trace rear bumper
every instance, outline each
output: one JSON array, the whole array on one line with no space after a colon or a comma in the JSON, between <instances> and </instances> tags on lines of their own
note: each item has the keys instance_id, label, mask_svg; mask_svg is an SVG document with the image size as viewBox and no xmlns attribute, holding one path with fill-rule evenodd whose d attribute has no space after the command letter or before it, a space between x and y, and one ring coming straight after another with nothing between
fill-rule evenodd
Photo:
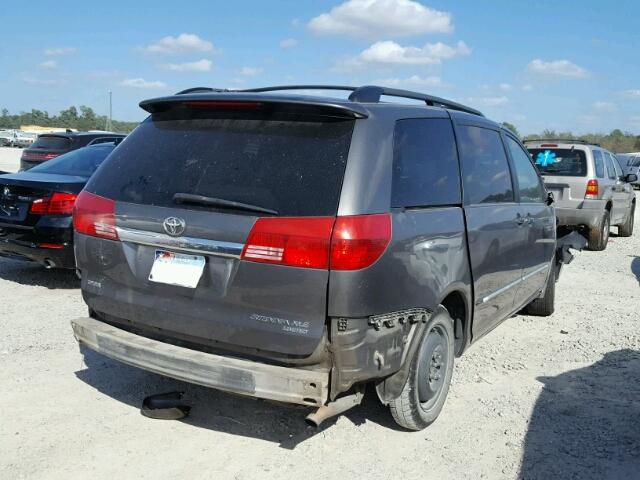
<instances>
[{"instance_id":1,"label":"rear bumper","mask_svg":"<svg viewBox=\"0 0 640 480\"><path fill-rule=\"evenodd\" d=\"M585 226L589 228L597 228L601 220L605 210L606 202L601 200L586 200L581 203L580 208L570 208L556 207L555 209L558 225L565 226Z\"/></svg>"},{"instance_id":2,"label":"rear bumper","mask_svg":"<svg viewBox=\"0 0 640 480\"><path fill-rule=\"evenodd\" d=\"M328 399L329 373L270 365L251 361L206 353L161 342L128 332L92 318L85 318L72 319L71 323L75 337L79 343L104 355L127 364L170 377L212 388L248 396L304 405L317 406L324 405Z\"/></svg>"},{"instance_id":3,"label":"rear bumper","mask_svg":"<svg viewBox=\"0 0 640 480\"><path fill-rule=\"evenodd\" d=\"M67 245L63 248L59 249L40 248L33 244L25 242L21 242L0 237L0 256L35 262L48 267L71 269L75 269L75 259L72 245Z\"/></svg>"}]
</instances>

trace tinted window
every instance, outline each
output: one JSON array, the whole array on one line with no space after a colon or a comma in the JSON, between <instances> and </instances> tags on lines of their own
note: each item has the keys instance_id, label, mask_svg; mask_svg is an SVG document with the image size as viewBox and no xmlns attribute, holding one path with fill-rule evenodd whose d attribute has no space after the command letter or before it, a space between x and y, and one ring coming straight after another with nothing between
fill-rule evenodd
<instances>
[{"instance_id":1,"label":"tinted window","mask_svg":"<svg viewBox=\"0 0 640 480\"><path fill-rule=\"evenodd\" d=\"M517 178L520 201L524 203L539 202L544 202L544 191L541 185L537 172L533 166L528 153L513 139L507 136L507 142L514 165Z\"/></svg>"},{"instance_id":2,"label":"tinted window","mask_svg":"<svg viewBox=\"0 0 640 480\"><path fill-rule=\"evenodd\" d=\"M459 172L459 168L452 125L449 119L411 119L397 121L394 138L394 163L392 197L392 206L397 207L423 206L455 204L461 202Z\"/></svg>"},{"instance_id":3,"label":"tinted window","mask_svg":"<svg viewBox=\"0 0 640 480\"><path fill-rule=\"evenodd\" d=\"M34 172L89 177L94 173L106 157L112 152L114 147L108 146L102 147L88 147L75 150L50 160L30 169L30 172Z\"/></svg>"},{"instance_id":4,"label":"tinted window","mask_svg":"<svg viewBox=\"0 0 640 480\"><path fill-rule=\"evenodd\" d=\"M61 150L68 149L70 145L71 141L67 137L51 136L40 136L33 143L31 148L35 148L57 150Z\"/></svg>"},{"instance_id":5,"label":"tinted window","mask_svg":"<svg viewBox=\"0 0 640 480\"><path fill-rule=\"evenodd\" d=\"M542 175L561 176L587 176L587 164L585 152L577 149L537 148L531 148L529 151L538 170Z\"/></svg>"},{"instance_id":6,"label":"tinted window","mask_svg":"<svg viewBox=\"0 0 640 480\"><path fill-rule=\"evenodd\" d=\"M500 136L499 132L483 128L468 126L461 126L458 130L458 142L462 166L465 201L470 204L504 202L510 202L514 200L513 190L508 162Z\"/></svg>"},{"instance_id":7,"label":"tinted window","mask_svg":"<svg viewBox=\"0 0 640 480\"><path fill-rule=\"evenodd\" d=\"M617 178L614 166L611 157L606 152L604 153L603 153L605 161L608 178L611 179L615 180Z\"/></svg>"},{"instance_id":8,"label":"tinted window","mask_svg":"<svg viewBox=\"0 0 640 480\"><path fill-rule=\"evenodd\" d=\"M280 215L302 216L307 215L335 215L337 208L354 122L350 120L316 120L304 121L276 120L271 116L256 118L216 118L214 113L203 112L185 113L186 118L157 114L140 125L118 147L98 175L94 176L87 187L90 191L118 201L161 206L175 206L173 198L176 193L194 194L251 204L278 211ZM194 205L182 204L180 208L213 209Z\"/></svg>"},{"instance_id":9,"label":"tinted window","mask_svg":"<svg viewBox=\"0 0 640 480\"><path fill-rule=\"evenodd\" d=\"M604 164L603 159L602 152L598 150L593 150L594 163L596 175L599 178L603 178L605 177L604 170Z\"/></svg>"}]
</instances>

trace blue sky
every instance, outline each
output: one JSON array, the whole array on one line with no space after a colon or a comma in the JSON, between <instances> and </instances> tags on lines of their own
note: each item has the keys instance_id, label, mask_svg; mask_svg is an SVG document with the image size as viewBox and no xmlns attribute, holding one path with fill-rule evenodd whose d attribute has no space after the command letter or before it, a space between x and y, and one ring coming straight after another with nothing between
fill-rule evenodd
<instances>
[{"instance_id":1,"label":"blue sky","mask_svg":"<svg viewBox=\"0 0 640 480\"><path fill-rule=\"evenodd\" d=\"M0 106L14 112L35 108L56 112L71 105L87 104L103 115L107 113L107 90L113 90L114 119L141 120L146 114L136 106L141 99L168 94L194 85L234 88L293 83L369 84L374 82L436 94L480 108L490 119L513 122L525 134L545 129L605 132L615 128L640 134L640 2L636 0L563 2L546 0L523 2L500 0L422 1L400 0L296 1L191 1L163 6L163 2L110 0L87 7L88 2L59 1L52 7L50 2L31 1L28 8L2 8L0 38Z\"/></svg>"}]
</instances>

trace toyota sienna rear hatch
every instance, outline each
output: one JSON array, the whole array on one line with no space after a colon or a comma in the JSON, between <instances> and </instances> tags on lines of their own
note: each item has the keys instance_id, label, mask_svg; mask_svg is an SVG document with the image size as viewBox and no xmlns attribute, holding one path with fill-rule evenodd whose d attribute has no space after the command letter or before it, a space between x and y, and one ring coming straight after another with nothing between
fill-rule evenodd
<instances>
[{"instance_id":1,"label":"toyota sienna rear hatch","mask_svg":"<svg viewBox=\"0 0 640 480\"><path fill-rule=\"evenodd\" d=\"M77 258L85 301L98 318L149 335L232 351L271 352L293 357L311 355L323 336L326 317L330 237L334 224L356 115L335 108L248 101L221 102L184 100L163 105L131 133L106 161L78 199L74 219Z\"/></svg>"}]
</instances>

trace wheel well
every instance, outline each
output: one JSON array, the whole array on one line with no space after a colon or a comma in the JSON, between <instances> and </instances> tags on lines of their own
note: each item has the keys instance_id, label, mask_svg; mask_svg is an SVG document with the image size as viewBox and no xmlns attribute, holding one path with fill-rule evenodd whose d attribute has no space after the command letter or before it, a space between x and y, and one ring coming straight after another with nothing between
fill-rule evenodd
<instances>
[{"instance_id":1,"label":"wheel well","mask_svg":"<svg viewBox=\"0 0 640 480\"><path fill-rule=\"evenodd\" d=\"M467 307L462 293L456 291L449 293L441 303L446 308L450 315L454 320L455 344L455 352L456 356L460 355L466 343L466 339Z\"/></svg>"}]
</instances>

